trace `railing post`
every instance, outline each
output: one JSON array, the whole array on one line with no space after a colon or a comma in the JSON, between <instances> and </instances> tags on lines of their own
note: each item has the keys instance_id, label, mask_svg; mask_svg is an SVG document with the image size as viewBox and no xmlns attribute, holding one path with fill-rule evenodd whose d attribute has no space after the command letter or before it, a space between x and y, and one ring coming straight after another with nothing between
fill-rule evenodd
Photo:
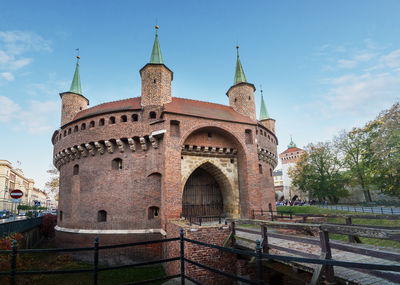
<instances>
[{"instance_id":1,"label":"railing post","mask_svg":"<svg viewBox=\"0 0 400 285\"><path fill-rule=\"evenodd\" d=\"M346 219L346 225L350 225L351 227L352 223L352 219L353 218L349 217L344 218ZM354 236L350 235L348 235L348 239L350 243L354 243L355 241Z\"/></svg>"},{"instance_id":2,"label":"railing post","mask_svg":"<svg viewBox=\"0 0 400 285\"><path fill-rule=\"evenodd\" d=\"M264 284L263 278L262 265L262 249L260 245L260 241L258 240L256 240L256 252L257 256L256 260L257 264L257 270L258 282L260 285Z\"/></svg>"},{"instance_id":3,"label":"railing post","mask_svg":"<svg viewBox=\"0 0 400 285\"><path fill-rule=\"evenodd\" d=\"M95 237L94 246L94 259L93 276L93 284L96 285L98 284L98 266L99 248L98 250L99 244L99 238L97 237Z\"/></svg>"},{"instance_id":4,"label":"railing post","mask_svg":"<svg viewBox=\"0 0 400 285\"><path fill-rule=\"evenodd\" d=\"M391 213L393 216L393 208L391 208Z\"/></svg>"},{"instance_id":5,"label":"railing post","mask_svg":"<svg viewBox=\"0 0 400 285\"><path fill-rule=\"evenodd\" d=\"M289 211L290 216L290 220L292 220L292 210Z\"/></svg>"},{"instance_id":6,"label":"railing post","mask_svg":"<svg viewBox=\"0 0 400 285\"><path fill-rule=\"evenodd\" d=\"M189 216L189 224L191 227L192 223L192 216Z\"/></svg>"},{"instance_id":7,"label":"railing post","mask_svg":"<svg viewBox=\"0 0 400 285\"><path fill-rule=\"evenodd\" d=\"M236 234L235 223L233 220L231 223L231 246L233 246L234 245L236 241L235 236Z\"/></svg>"},{"instance_id":8,"label":"railing post","mask_svg":"<svg viewBox=\"0 0 400 285\"><path fill-rule=\"evenodd\" d=\"M383 215L384 211L383 213L383 208L381 206L381 212Z\"/></svg>"},{"instance_id":9,"label":"railing post","mask_svg":"<svg viewBox=\"0 0 400 285\"><path fill-rule=\"evenodd\" d=\"M263 209L261 208L260 212L261 210L261 216L263 216Z\"/></svg>"},{"instance_id":10,"label":"railing post","mask_svg":"<svg viewBox=\"0 0 400 285\"><path fill-rule=\"evenodd\" d=\"M332 258L331 249L329 241L329 233L326 231L321 230L319 234L320 234L321 251L324 255L325 259L330 259ZM335 281L334 280L334 270L333 266L329 265L326 265L324 269L325 277L326 281L331 282Z\"/></svg>"},{"instance_id":11,"label":"railing post","mask_svg":"<svg viewBox=\"0 0 400 285\"><path fill-rule=\"evenodd\" d=\"M271 216L271 221L274 221L273 211L272 210L272 206L270 202L268 205L270 214Z\"/></svg>"},{"instance_id":12,"label":"railing post","mask_svg":"<svg viewBox=\"0 0 400 285\"><path fill-rule=\"evenodd\" d=\"M185 283L185 278L184 255L184 231L182 227L180 230L180 253L181 271L181 285L184 285Z\"/></svg>"},{"instance_id":13,"label":"railing post","mask_svg":"<svg viewBox=\"0 0 400 285\"><path fill-rule=\"evenodd\" d=\"M13 240L12 247L11 263L10 278L10 285L14 285L15 283L16 265L17 252L18 244L16 240Z\"/></svg>"},{"instance_id":14,"label":"railing post","mask_svg":"<svg viewBox=\"0 0 400 285\"><path fill-rule=\"evenodd\" d=\"M220 225L222 221L221 216L220 214L218 218L219 218L219 223Z\"/></svg>"},{"instance_id":15,"label":"railing post","mask_svg":"<svg viewBox=\"0 0 400 285\"><path fill-rule=\"evenodd\" d=\"M268 254L269 254L268 237L267 231L267 227L265 225L261 225L261 229L262 243L262 249L263 253Z\"/></svg>"},{"instance_id":16,"label":"railing post","mask_svg":"<svg viewBox=\"0 0 400 285\"><path fill-rule=\"evenodd\" d=\"M200 215L199 220L199 224L201 227L202 223L202 217Z\"/></svg>"},{"instance_id":17,"label":"railing post","mask_svg":"<svg viewBox=\"0 0 400 285\"><path fill-rule=\"evenodd\" d=\"M256 210L252 209L252 219L255 219L255 211Z\"/></svg>"}]
</instances>

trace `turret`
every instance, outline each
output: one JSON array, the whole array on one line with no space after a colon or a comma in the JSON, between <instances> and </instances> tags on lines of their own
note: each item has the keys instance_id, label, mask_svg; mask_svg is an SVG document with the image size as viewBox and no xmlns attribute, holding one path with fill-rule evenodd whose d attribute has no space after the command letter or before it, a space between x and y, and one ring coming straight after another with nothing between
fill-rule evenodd
<instances>
[{"instance_id":1,"label":"turret","mask_svg":"<svg viewBox=\"0 0 400 285\"><path fill-rule=\"evenodd\" d=\"M275 134L275 120L269 117L269 116L264 100L263 96L263 92L261 89L261 99L260 118L260 122L268 129Z\"/></svg>"},{"instance_id":2,"label":"turret","mask_svg":"<svg viewBox=\"0 0 400 285\"><path fill-rule=\"evenodd\" d=\"M59 94L62 100L61 119L61 126L65 125L73 120L76 114L82 110L86 109L89 104L89 100L82 95L81 83L80 79L79 70L79 61L80 57L77 55L77 61L74 76L71 85L70 90L66 92Z\"/></svg>"},{"instance_id":3,"label":"turret","mask_svg":"<svg viewBox=\"0 0 400 285\"><path fill-rule=\"evenodd\" d=\"M140 71L142 82L142 86L141 103L142 107L151 106L161 106L172 101L171 90L171 82L173 79L173 72L165 65L164 65L159 44L158 37L158 26L156 26L156 32L150 62L143 67Z\"/></svg>"},{"instance_id":4,"label":"turret","mask_svg":"<svg viewBox=\"0 0 400 285\"><path fill-rule=\"evenodd\" d=\"M239 46L237 46L237 58L235 75L234 80L234 84L226 93L229 98L229 103L232 108L239 113L249 117L255 120L256 118L255 106L254 97L255 86L251 83L247 83L246 79L239 57Z\"/></svg>"}]
</instances>

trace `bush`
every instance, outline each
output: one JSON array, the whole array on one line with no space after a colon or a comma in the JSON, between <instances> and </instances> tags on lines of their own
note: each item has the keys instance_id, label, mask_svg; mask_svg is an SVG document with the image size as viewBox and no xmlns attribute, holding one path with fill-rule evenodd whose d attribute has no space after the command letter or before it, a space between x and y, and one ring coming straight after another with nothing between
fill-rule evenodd
<instances>
[{"instance_id":1,"label":"bush","mask_svg":"<svg viewBox=\"0 0 400 285\"><path fill-rule=\"evenodd\" d=\"M54 227L56 226L57 222L57 215L47 214L45 215L44 215L42 224L41 225L41 232L44 237L49 238L53 237L55 233Z\"/></svg>"}]
</instances>

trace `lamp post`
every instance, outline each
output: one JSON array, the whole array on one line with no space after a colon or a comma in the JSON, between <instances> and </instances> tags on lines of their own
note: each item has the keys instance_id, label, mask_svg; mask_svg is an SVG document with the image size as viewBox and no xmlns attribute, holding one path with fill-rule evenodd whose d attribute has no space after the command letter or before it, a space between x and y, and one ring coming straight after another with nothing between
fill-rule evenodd
<instances>
[{"instance_id":1,"label":"lamp post","mask_svg":"<svg viewBox=\"0 0 400 285\"><path fill-rule=\"evenodd\" d=\"M5 184L3 196L3 210L5 210L5 200L6 194L8 191L8 178L5 179Z\"/></svg>"}]
</instances>

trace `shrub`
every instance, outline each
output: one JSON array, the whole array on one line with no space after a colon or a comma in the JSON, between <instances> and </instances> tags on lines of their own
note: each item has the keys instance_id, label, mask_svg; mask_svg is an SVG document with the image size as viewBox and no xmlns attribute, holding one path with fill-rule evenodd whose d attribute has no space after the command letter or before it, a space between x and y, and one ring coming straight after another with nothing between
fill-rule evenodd
<instances>
[{"instance_id":1,"label":"shrub","mask_svg":"<svg viewBox=\"0 0 400 285\"><path fill-rule=\"evenodd\" d=\"M42 224L41 225L41 232L44 237L49 238L53 237L55 233L54 227L56 226L57 222L57 215L47 214L45 215L44 215Z\"/></svg>"}]
</instances>

